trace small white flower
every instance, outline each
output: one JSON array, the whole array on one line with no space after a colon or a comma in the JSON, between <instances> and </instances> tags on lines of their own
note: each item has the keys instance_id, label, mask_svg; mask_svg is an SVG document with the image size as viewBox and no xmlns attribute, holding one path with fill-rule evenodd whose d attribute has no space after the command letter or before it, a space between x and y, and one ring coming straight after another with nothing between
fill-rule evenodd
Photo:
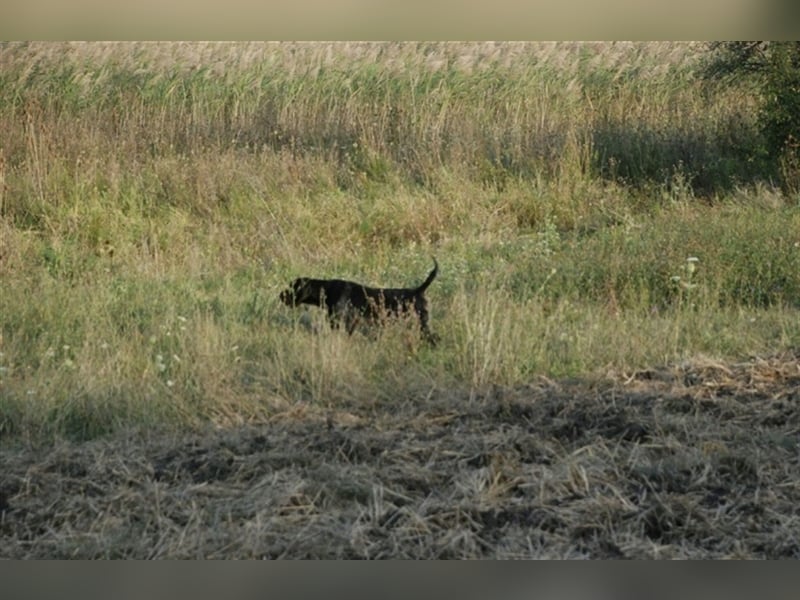
<instances>
[{"instance_id":1,"label":"small white flower","mask_svg":"<svg viewBox=\"0 0 800 600\"><path fill-rule=\"evenodd\" d=\"M166 384L169 387L173 387L174 385L174 381L172 380L168 380L167 379Z\"/></svg>"}]
</instances>

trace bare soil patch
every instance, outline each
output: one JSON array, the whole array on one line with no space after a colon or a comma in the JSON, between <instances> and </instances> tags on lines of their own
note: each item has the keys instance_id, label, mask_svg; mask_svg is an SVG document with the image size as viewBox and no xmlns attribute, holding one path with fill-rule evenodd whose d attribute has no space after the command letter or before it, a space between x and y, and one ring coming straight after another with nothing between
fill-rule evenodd
<instances>
[{"instance_id":1,"label":"bare soil patch","mask_svg":"<svg viewBox=\"0 0 800 600\"><path fill-rule=\"evenodd\" d=\"M0 556L7 558L670 558L800 558L800 362L795 354L726 364L708 361L611 377L602 381L540 381L518 389L494 389L472 395L443 390L395 403L355 404L326 411L303 408L263 424L177 436L139 432L81 444L65 442L49 448L22 448L11 440L0 452Z\"/></svg>"}]
</instances>

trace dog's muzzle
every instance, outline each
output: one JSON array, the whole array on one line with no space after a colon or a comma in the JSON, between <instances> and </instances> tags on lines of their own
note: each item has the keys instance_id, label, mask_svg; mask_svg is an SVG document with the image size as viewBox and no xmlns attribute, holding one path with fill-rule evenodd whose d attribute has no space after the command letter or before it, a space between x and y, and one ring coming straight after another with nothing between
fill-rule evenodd
<instances>
[{"instance_id":1,"label":"dog's muzzle","mask_svg":"<svg viewBox=\"0 0 800 600\"><path fill-rule=\"evenodd\" d=\"M285 304L291 306L295 305L295 299L292 290L286 289L281 292L279 296L281 301Z\"/></svg>"}]
</instances>

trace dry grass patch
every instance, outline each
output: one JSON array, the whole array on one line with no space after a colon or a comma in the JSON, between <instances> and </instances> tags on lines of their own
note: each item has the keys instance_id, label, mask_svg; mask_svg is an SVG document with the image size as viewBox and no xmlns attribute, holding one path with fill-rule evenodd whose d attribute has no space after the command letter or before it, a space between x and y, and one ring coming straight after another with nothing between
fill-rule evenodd
<instances>
[{"instance_id":1,"label":"dry grass patch","mask_svg":"<svg viewBox=\"0 0 800 600\"><path fill-rule=\"evenodd\" d=\"M4 471L0 478L1 554L8 558L778 558L800 558L797 505L800 501L796 404L800 387L798 356L791 354L727 363L703 359L668 368L639 371L601 380L541 381L518 387L496 387L471 396L443 390L381 405L354 399L313 411L295 411L258 425L212 430L189 436L141 432L82 444L60 443L51 448L2 449Z\"/></svg>"}]
</instances>

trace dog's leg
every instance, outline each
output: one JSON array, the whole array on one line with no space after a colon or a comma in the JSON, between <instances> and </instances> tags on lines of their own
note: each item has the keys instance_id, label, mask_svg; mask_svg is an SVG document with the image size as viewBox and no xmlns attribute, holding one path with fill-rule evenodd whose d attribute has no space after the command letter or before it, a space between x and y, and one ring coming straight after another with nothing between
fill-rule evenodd
<instances>
[{"instance_id":1,"label":"dog's leg","mask_svg":"<svg viewBox=\"0 0 800 600\"><path fill-rule=\"evenodd\" d=\"M428 324L428 313L426 305L416 305L415 309L419 318L422 339L432 346L436 346L438 336L430 331Z\"/></svg>"}]
</instances>

